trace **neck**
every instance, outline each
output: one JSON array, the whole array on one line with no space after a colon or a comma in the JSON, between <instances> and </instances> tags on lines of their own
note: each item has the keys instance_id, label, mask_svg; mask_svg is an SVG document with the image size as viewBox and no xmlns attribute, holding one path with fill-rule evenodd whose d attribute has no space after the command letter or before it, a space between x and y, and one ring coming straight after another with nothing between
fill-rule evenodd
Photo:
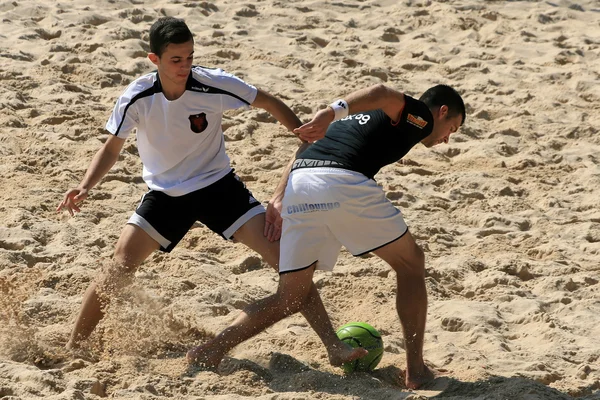
<instances>
[{"instance_id":1,"label":"neck","mask_svg":"<svg viewBox=\"0 0 600 400\"><path fill-rule=\"evenodd\" d=\"M163 84L162 89L164 96L169 100L175 100L182 96L184 94L186 87L185 85L167 85Z\"/></svg>"},{"instance_id":2,"label":"neck","mask_svg":"<svg viewBox=\"0 0 600 400\"><path fill-rule=\"evenodd\" d=\"M175 83L167 78L163 78L159 72L159 77L162 89L163 94L167 99L172 101L177 99L183 95L186 89L186 82L182 83Z\"/></svg>"}]
</instances>

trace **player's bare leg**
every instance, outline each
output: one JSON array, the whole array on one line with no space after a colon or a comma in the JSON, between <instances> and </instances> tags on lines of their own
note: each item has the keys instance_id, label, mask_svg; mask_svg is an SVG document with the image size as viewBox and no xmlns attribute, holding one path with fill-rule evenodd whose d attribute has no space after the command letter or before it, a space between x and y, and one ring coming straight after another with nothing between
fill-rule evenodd
<instances>
[{"instance_id":1,"label":"player's bare leg","mask_svg":"<svg viewBox=\"0 0 600 400\"><path fill-rule=\"evenodd\" d=\"M310 285L310 289L303 307L300 311L312 328L317 334L327 349L329 361L331 365L338 366L364 356L369 352L363 349L356 349L346 343L342 342L337 336L322 301L317 288L311 280ZM246 245L261 255L266 262L278 272L278 267L280 250L279 241L275 242L270 242L263 234L263 228L265 224L265 214L261 214L254 217L241 227L234 235L235 239Z\"/></svg>"},{"instance_id":2,"label":"player's bare leg","mask_svg":"<svg viewBox=\"0 0 600 400\"><path fill-rule=\"evenodd\" d=\"M280 275L280 280L277 293L254 303L247 307L233 323L208 343L190 350L187 354L188 362L207 368L216 368L224 356L237 345L263 331L275 323L299 311L305 307L310 291L315 265L309 268ZM366 350L340 347L332 350L338 357L343 358L344 362L353 360L365 355Z\"/></svg>"},{"instance_id":3,"label":"player's bare leg","mask_svg":"<svg viewBox=\"0 0 600 400\"><path fill-rule=\"evenodd\" d=\"M97 325L104 316L104 310L110 301L111 297L117 294L124 287L130 284L137 268L151 253L159 248L159 244L140 228L134 225L126 224L117 243L112 264L108 265L90 285L84 295L81 307L69 340L66 345L67 349L77 349L81 342L89 337Z\"/></svg>"},{"instance_id":4,"label":"player's bare leg","mask_svg":"<svg viewBox=\"0 0 600 400\"><path fill-rule=\"evenodd\" d=\"M403 334L405 342L407 365L406 370L405 383L408 388L415 389L434 379L434 375L425 364L423 358L423 348L424 336L427 313L427 296L424 275L424 254L415 242L408 231L403 237L373 252L385 261L397 272L397 293L396 304L397 310L403 330Z\"/></svg>"}]
</instances>

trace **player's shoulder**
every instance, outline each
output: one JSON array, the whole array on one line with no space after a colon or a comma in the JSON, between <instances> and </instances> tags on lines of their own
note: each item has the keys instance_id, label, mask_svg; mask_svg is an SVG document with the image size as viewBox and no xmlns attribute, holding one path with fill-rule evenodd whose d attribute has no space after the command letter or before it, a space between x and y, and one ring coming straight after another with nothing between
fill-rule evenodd
<instances>
[{"instance_id":1,"label":"player's shoulder","mask_svg":"<svg viewBox=\"0 0 600 400\"><path fill-rule=\"evenodd\" d=\"M142 94L147 93L149 94L153 92L158 80L158 73L155 71L153 71L137 78L129 84L121 95L129 98L133 98Z\"/></svg>"},{"instance_id":2,"label":"player's shoulder","mask_svg":"<svg viewBox=\"0 0 600 400\"><path fill-rule=\"evenodd\" d=\"M404 94L404 102L405 100L404 110L409 111L416 113L423 114L423 117L427 116L427 117L431 116L431 112L428 105L422 101L415 98L409 95Z\"/></svg>"},{"instance_id":3,"label":"player's shoulder","mask_svg":"<svg viewBox=\"0 0 600 400\"><path fill-rule=\"evenodd\" d=\"M201 66L194 65L191 70L192 74L192 77L198 80L208 79L209 80L219 79L225 77L230 77L233 75L226 72L222 68L217 68Z\"/></svg>"},{"instance_id":4,"label":"player's shoulder","mask_svg":"<svg viewBox=\"0 0 600 400\"><path fill-rule=\"evenodd\" d=\"M422 109L429 109L427 105L422 101L405 93L403 95L404 97L405 107L409 108Z\"/></svg>"}]
</instances>

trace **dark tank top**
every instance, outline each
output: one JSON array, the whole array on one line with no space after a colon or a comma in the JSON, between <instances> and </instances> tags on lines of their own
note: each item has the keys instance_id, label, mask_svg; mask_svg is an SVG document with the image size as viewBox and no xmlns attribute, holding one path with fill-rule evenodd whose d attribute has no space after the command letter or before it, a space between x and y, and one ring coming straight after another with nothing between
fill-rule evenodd
<instances>
[{"instance_id":1,"label":"dark tank top","mask_svg":"<svg viewBox=\"0 0 600 400\"><path fill-rule=\"evenodd\" d=\"M398 122L393 121L381 109L352 115L334 122L328 128L325 137L314 143L297 157L292 169L315 167L337 167L359 172L372 179L382 167L398 161L413 147L432 132L433 124L433 117L427 105L411 97L405 95L405 104Z\"/></svg>"}]
</instances>

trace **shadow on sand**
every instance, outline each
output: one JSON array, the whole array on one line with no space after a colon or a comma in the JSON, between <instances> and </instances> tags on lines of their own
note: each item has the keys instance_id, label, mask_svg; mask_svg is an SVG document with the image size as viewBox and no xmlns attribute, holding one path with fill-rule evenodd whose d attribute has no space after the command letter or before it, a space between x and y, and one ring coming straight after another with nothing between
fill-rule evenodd
<instances>
[{"instance_id":1,"label":"shadow on sand","mask_svg":"<svg viewBox=\"0 0 600 400\"><path fill-rule=\"evenodd\" d=\"M244 370L252 372L267 384L269 388L275 392L307 392L307 396L312 396L316 392L349 396L357 399L374 400L403 400L434 399L457 400L520 400L566 400L575 398L533 380L519 377L491 377L485 380L474 382L464 382L445 376L441 376L419 390L413 391L406 388L403 381L402 372L399 368L392 366L378 369L371 373L356 373L345 376L316 370L288 355L273 352L267 368L249 360L226 358L219 368L218 374L229 375ZM594 400L599 398L590 389L587 393L580 393L577 398ZM189 375L194 375L191 370Z\"/></svg>"}]
</instances>

